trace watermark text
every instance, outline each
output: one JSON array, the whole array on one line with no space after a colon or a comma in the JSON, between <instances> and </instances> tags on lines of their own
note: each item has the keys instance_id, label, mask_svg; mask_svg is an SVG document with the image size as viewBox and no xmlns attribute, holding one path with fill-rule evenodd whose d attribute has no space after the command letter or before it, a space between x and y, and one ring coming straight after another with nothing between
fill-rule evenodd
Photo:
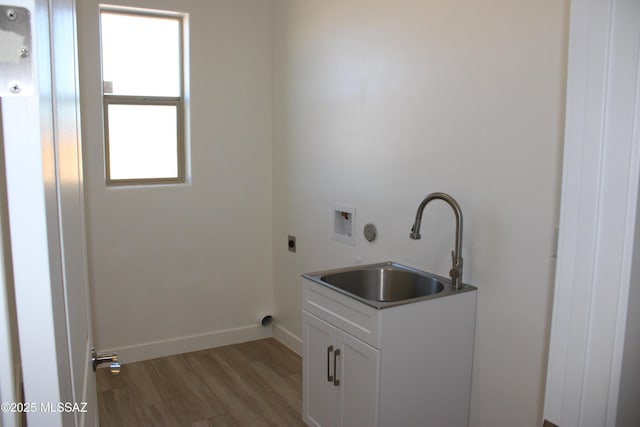
<instances>
[{"instance_id":1,"label":"watermark text","mask_svg":"<svg viewBox=\"0 0 640 427\"><path fill-rule=\"evenodd\" d=\"M37 403L33 402L4 402L0 404L0 412L5 413L34 413L38 412L45 413L88 413L87 402L41 402Z\"/></svg>"}]
</instances>

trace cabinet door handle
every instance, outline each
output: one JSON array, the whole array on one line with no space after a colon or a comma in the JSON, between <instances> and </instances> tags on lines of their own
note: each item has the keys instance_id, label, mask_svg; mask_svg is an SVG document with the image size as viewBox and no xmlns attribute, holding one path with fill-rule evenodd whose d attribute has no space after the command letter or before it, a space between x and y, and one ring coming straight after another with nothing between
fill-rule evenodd
<instances>
[{"instance_id":1,"label":"cabinet door handle","mask_svg":"<svg viewBox=\"0 0 640 427\"><path fill-rule=\"evenodd\" d=\"M334 352L334 367L333 378L334 376L333 382L334 386L338 386L340 385L340 381L337 376L337 358L340 354L340 349L336 349Z\"/></svg>"},{"instance_id":2,"label":"cabinet door handle","mask_svg":"<svg viewBox=\"0 0 640 427\"><path fill-rule=\"evenodd\" d=\"M330 372L330 357L331 353L333 350L333 346L329 346L327 349L327 380L328 382L332 382L334 379ZM334 362L335 364L335 360L334 358Z\"/></svg>"}]
</instances>

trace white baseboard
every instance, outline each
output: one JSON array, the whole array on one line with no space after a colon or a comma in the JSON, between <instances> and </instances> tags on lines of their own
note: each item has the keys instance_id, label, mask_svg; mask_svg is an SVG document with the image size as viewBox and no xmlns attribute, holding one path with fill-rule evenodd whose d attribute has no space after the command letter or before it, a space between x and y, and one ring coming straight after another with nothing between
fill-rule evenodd
<instances>
[{"instance_id":1,"label":"white baseboard","mask_svg":"<svg viewBox=\"0 0 640 427\"><path fill-rule=\"evenodd\" d=\"M302 356L302 339L297 336L285 328L277 324L273 324L273 337L287 347L300 356Z\"/></svg>"},{"instance_id":2,"label":"white baseboard","mask_svg":"<svg viewBox=\"0 0 640 427\"><path fill-rule=\"evenodd\" d=\"M119 348L103 349L99 352L106 354L117 352L120 363L129 363L196 351L211 348L256 340L271 337L274 335L271 327L263 327L256 325L224 330L146 343Z\"/></svg>"}]
</instances>

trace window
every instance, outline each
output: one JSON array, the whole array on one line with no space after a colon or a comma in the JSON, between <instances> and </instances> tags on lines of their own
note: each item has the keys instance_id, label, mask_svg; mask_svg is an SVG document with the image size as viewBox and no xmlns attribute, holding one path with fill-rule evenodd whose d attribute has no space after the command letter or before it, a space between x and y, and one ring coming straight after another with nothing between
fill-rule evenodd
<instances>
[{"instance_id":1,"label":"window","mask_svg":"<svg viewBox=\"0 0 640 427\"><path fill-rule=\"evenodd\" d=\"M102 8L101 13L101 32L105 143L106 185L122 185L180 183L185 182L184 101L183 86L183 17L175 14Z\"/></svg>"}]
</instances>

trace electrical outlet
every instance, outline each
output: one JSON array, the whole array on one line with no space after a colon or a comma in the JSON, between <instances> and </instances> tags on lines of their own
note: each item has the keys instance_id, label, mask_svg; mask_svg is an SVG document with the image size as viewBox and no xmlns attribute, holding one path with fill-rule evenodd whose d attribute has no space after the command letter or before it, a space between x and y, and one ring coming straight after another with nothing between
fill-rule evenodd
<instances>
[{"instance_id":1,"label":"electrical outlet","mask_svg":"<svg viewBox=\"0 0 640 427\"><path fill-rule=\"evenodd\" d=\"M288 250L295 253L296 251L296 237L294 236L289 235L288 238Z\"/></svg>"}]
</instances>

